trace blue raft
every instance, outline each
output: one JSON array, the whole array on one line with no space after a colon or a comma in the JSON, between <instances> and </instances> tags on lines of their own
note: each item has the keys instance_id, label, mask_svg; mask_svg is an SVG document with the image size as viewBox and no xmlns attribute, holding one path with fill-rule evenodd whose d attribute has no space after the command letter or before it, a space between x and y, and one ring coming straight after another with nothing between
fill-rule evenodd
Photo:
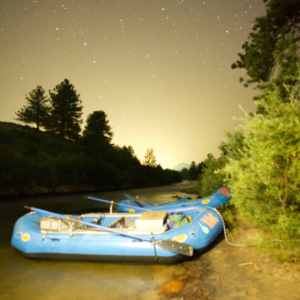
<instances>
[{"instance_id":1,"label":"blue raft","mask_svg":"<svg viewBox=\"0 0 300 300\"><path fill-rule=\"evenodd\" d=\"M131 213L138 212L144 212L140 208L148 209L153 211L164 210L176 212L182 211L186 211L194 208L203 207L209 207L216 208L224 205L230 200L231 196L230 190L226 187L220 188L214 193L210 196L195 200L189 201L185 198L172 202L164 204L160 204L154 205L140 198L139 199L150 204L148 205L143 205L138 202L131 196L131 200L125 200L121 201L117 208L119 212L127 212ZM134 207L126 207L126 205L132 206Z\"/></svg>"},{"instance_id":2,"label":"blue raft","mask_svg":"<svg viewBox=\"0 0 300 300\"><path fill-rule=\"evenodd\" d=\"M92 213L80 215L59 215L51 212L46 213L33 211L19 218L15 224L11 242L12 246L25 257L36 259L50 259L95 260L104 262L166 264L177 263L191 259L196 255L206 250L222 231L222 218L215 209L208 207L203 207L195 209L191 209L185 213L189 223L180 227L169 229L167 224L170 214L166 211L157 211L127 214L121 213ZM184 246L190 247L193 251L189 254L182 255L177 249ZM174 243L173 248L166 250L162 245L167 242ZM107 232L105 229L118 232Z\"/></svg>"}]
</instances>

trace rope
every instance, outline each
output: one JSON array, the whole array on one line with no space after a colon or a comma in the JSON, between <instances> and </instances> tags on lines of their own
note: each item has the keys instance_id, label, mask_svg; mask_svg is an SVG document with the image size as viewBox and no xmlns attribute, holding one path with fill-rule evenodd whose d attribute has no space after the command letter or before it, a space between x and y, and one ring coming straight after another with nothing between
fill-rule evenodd
<instances>
[{"instance_id":1,"label":"rope","mask_svg":"<svg viewBox=\"0 0 300 300\"><path fill-rule=\"evenodd\" d=\"M251 246L259 244L260 242L253 243L249 244L236 244L230 243L227 237L227 231L226 233L225 223L223 218L219 211L215 208L213 208L209 207L213 210L219 215L222 221L223 225L224 234L226 242L230 245L232 246L243 247ZM271 243L271 241L274 242L280 242L283 240L276 239L272 239L274 240L269 240Z\"/></svg>"}]
</instances>

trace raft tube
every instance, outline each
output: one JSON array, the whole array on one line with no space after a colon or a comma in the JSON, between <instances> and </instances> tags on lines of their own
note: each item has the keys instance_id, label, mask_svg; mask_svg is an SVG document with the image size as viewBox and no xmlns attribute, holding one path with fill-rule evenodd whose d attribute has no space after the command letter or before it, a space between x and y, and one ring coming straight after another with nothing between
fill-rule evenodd
<instances>
[{"instance_id":1,"label":"raft tube","mask_svg":"<svg viewBox=\"0 0 300 300\"><path fill-rule=\"evenodd\" d=\"M176 201L165 204L149 205L141 205L138 201L126 200L120 201L120 204L130 205L135 207L133 208L129 208L119 204L117 208L119 212L136 213L143 212L143 210L139 209L140 207L151 210L155 211L164 210L178 212L186 211L195 208L205 207L209 207L216 208L225 205L231 198L231 194L230 190L226 187L220 188L214 193L210 196L195 200L187 201Z\"/></svg>"}]
</instances>

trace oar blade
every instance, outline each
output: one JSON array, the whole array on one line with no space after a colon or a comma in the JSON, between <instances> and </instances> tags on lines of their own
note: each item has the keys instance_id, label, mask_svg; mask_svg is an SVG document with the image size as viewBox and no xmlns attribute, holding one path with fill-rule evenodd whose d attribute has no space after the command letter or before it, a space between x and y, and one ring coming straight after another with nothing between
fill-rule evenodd
<instances>
[{"instance_id":1,"label":"oar blade","mask_svg":"<svg viewBox=\"0 0 300 300\"><path fill-rule=\"evenodd\" d=\"M137 197L137 199L138 199L145 202L146 203L152 206L154 206L154 204L148 201L147 201L144 199L140 197Z\"/></svg>"},{"instance_id":2,"label":"oar blade","mask_svg":"<svg viewBox=\"0 0 300 300\"><path fill-rule=\"evenodd\" d=\"M175 242L177 241L167 240L161 240L156 243L156 245L166 250L180 254L188 256L193 256L193 253L194 249L192 245L181 243Z\"/></svg>"}]
</instances>

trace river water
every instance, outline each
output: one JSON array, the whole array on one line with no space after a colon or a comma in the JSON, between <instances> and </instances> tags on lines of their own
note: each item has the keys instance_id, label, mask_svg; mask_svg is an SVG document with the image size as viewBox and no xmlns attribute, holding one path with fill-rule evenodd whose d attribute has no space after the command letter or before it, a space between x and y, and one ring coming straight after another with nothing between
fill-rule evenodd
<instances>
[{"instance_id":1,"label":"river water","mask_svg":"<svg viewBox=\"0 0 300 300\"><path fill-rule=\"evenodd\" d=\"M64 261L30 260L20 255L11 247L10 242L14 224L17 219L28 212L23 205L36 207L65 214L79 214L89 212L109 212L109 205L87 199L80 195L70 195L62 196L27 197L20 197L16 199L2 200L0 204L1 211L0 228L0 299L7 299L79 299L152 299L169 299L170 295L165 296L164 292L168 287L168 283L181 284L181 279L185 277L186 269L184 263L170 266L144 265L107 264L95 262L75 261ZM89 193L85 195L109 200L120 201L125 199L123 194L127 193L133 196L139 196L153 203L174 202L174 196L183 197L187 195L196 200L197 194L189 194L196 189L196 182L183 181L185 182L163 187L99 193Z\"/></svg>"}]
</instances>

